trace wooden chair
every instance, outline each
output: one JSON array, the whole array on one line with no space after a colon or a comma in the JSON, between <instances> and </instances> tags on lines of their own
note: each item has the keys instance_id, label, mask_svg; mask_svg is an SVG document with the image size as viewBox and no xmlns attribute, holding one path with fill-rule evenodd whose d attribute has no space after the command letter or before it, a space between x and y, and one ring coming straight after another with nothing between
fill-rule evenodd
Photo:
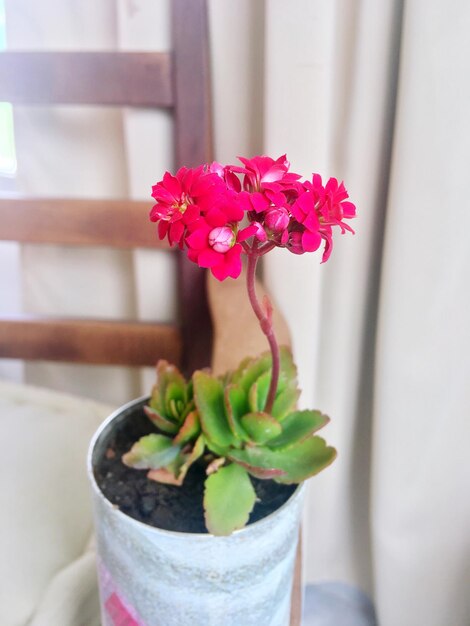
<instances>
[{"instance_id":1,"label":"wooden chair","mask_svg":"<svg viewBox=\"0 0 470 626\"><path fill-rule=\"evenodd\" d=\"M44 106L60 104L150 107L169 109L174 115L175 167L199 165L212 159L207 20L205 0L172 0L173 49L171 53L137 52L0 52L0 100L15 104ZM240 327L239 303L244 300L243 283L210 284L210 311L204 273L178 253L179 321L173 325L130 321L111 321L27 316L0 318L0 358L139 366L153 365L158 358L165 358L182 366L187 372L210 364L212 349L211 312L215 324L214 368L219 371L231 366L238 357L237 349L246 353L252 346L264 351L263 340L252 312L246 312L246 328L252 327L250 347L232 344L230 327ZM0 240L32 244L53 244L79 246L107 246L115 248L168 248L166 244L159 242L148 222L150 203L126 200L87 200L66 198L0 197ZM300 624L300 559L298 559L291 625ZM237 309L237 320L231 313Z\"/></svg>"},{"instance_id":2,"label":"wooden chair","mask_svg":"<svg viewBox=\"0 0 470 626\"><path fill-rule=\"evenodd\" d=\"M111 52L4 52L0 54L0 101L38 106L62 104L149 107L170 109L174 114L175 167L199 165L212 159L207 25L205 0L173 0L172 5L173 53ZM189 370L209 364L211 351L211 326L205 291L204 274L178 254L180 319L177 325L29 317L0 319L0 357L49 360L99 364L152 365L159 358L167 358ZM43 243L86 246L107 246L117 248L162 248L148 222L149 203L136 201L57 199L23 197L19 198L0 198L0 239L37 244Z\"/></svg>"}]
</instances>

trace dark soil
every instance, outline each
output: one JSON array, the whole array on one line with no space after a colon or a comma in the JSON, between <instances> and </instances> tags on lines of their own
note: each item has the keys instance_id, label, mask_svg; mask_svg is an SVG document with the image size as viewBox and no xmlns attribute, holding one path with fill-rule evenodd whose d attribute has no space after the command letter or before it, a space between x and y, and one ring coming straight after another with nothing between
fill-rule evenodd
<instances>
[{"instance_id":1,"label":"dark soil","mask_svg":"<svg viewBox=\"0 0 470 626\"><path fill-rule=\"evenodd\" d=\"M98 462L94 470L96 480L104 495L124 513L146 524L171 531L199 533L206 533L203 509L203 484L206 477L203 464L195 463L190 469L181 487L162 484L148 479L146 470L136 470L128 468L122 463L121 458L141 436L157 431L140 407L139 406L113 433L105 447L106 452ZM251 477L258 499L247 523L253 523L265 517L280 507L296 489L296 485L281 485L271 480L261 480Z\"/></svg>"}]
</instances>

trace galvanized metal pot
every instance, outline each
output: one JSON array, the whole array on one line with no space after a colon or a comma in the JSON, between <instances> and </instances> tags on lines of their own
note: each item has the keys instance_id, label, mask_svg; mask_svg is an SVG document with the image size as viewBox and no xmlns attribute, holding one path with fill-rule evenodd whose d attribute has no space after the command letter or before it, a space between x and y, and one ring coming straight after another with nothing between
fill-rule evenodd
<instances>
[{"instance_id":1,"label":"galvanized metal pot","mask_svg":"<svg viewBox=\"0 0 470 626\"><path fill-rule=\"evenodd\" d=\"M92 486L97 548L102 620L102 626L115 626L123 624L127 626L289 626L291 591L300 517L304 491L301 485L283 506L267 517L227 537L166 531L144 524L119 511L101 492L94 478L93 468L104 453L113 430L147 402L148 398L141 398L126 405L110 416L97 431L90 446L88 461L88 471Z\"/></svg>"}]
</instances>

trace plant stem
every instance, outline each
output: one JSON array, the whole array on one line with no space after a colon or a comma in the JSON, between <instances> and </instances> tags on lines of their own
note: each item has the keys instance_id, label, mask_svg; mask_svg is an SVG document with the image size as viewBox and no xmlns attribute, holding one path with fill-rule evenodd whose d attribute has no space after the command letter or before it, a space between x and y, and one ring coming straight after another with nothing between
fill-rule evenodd
<instances>
[{"instance_id":1,"label":"plant stem","mask_svg":"<svg viewBox=\"0 0 470 626\"><path fill-rule=\"evenodd\" d=\"M256 245L254 245L254 254L248 254L247 281L247 289L250 302L254 312L260 322L260 326L268 341L272 356L272 372L269 390L264 411L269 414L272 409L277 391L280 369L280 360L279 349L270 318L264 311L257 298L255 286L255 276L256 268L259 256L256 253Z\"/></svg>"}]
</instances>

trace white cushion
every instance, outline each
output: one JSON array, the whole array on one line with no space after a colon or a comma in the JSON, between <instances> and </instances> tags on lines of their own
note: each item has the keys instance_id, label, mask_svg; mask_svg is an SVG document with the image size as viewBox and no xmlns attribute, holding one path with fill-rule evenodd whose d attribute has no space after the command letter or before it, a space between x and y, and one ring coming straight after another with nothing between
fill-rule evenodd
<instances>
[{"instance_id":1,"label":"white cushion","mask_svg":"<svg viewBox=\"0 0 470 626\"><path fill-rule=\"evenodd\" d=\"M112 407L59 393L27 386L0 382L0 428L2 445L0 455L0 495L1 499L0 536L0 625L5 626L23 626L32 619L39 605L42 611L52 611L54 589L72 588L70 582L75 574L88 581L83 586L93 585L93 565L89 555L63 574L58 573L84 554L92 527L90 494L86 471L86 453L91 436L101 421L112 411ZM53 620L49 626L65 626L66 622ZM51 585L45 598L46 590Z\"/></svg>"},{"instance_id":2,"label":"white cushion","mask_svg":"<svg viewBox=\"0 0 470 626\"><path fill-rule=\"evenodd\" d=\"M38 607L35 611L33 619L29 622L27 626L101 626L98 586L95 555L95 551L89 551L83 555L59 572L51 581Z\"/></svg>"}]
</instances>

